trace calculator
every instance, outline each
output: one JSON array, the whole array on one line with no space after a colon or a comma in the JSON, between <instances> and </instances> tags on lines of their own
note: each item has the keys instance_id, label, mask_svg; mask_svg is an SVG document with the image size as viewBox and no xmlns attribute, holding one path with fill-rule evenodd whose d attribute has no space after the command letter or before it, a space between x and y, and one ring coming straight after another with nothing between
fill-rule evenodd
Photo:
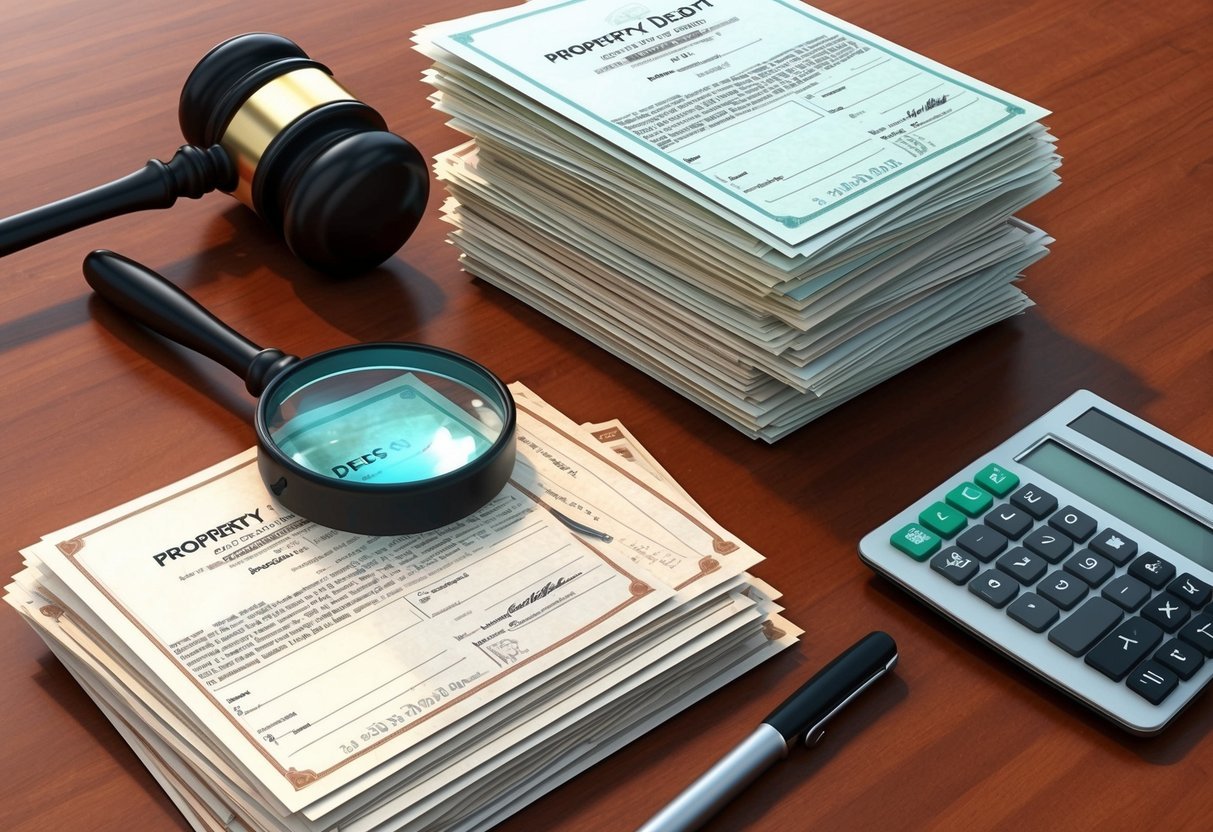
<instances>
[{"instance_id":1,"label":"calculator","mask_svg":"<svg viewBox=\"0 0 1213 832\"><path fill-rule=\"evenodd\" d=\"M1001 652L1128 731L1146 736L1161 732L1213 677L1213 458L1088 391L1080 390L865 536L860 544L860 557L866 564Z\"/></svg>"}]
</instances>

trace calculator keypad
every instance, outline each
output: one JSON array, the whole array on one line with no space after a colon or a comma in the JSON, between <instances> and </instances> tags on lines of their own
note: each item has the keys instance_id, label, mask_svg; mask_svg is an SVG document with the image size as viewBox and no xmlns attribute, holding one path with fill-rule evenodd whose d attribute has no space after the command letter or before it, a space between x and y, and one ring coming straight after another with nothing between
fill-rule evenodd
<instances>
[{"instance_id":1,"label":"calculator keypad","mask_svg":"<svg viewBox=\"0 0 1213 832\"><path fill-rule=\"evenodd\" d=\"M1042 632L1057 621L1060 615L1059 609L1050 602L1032 593L1025 593L1019 597L1008 607L1007 612L1010 617L1037 633Z\"/></svg>"},{"instance_id":2,"label":"calculator keypad","mask_svg":"<svg viewBox=\"0 0 1213 832\"><path fill-rule=\"evenodd\" d=\"M1039 526L1025 536L1022 541L1024 546L1052 563L1058 563L1073 551L1073 541L1063 533L1048 526Z\"/></svg>"},{"instance_id":3,"label":"calculator keypad","mask_svg":"<svg viewBox=\"0 0 1213 832\"><path fill-rule=\"evenodd\" d=\"M1025 511L1038 520L1042 520L1049 515L1057 508L1058 502L1055 496L1032 485L1027 485L1013 493L1010 499L1012 503Z\"/></svg>"},{"instance_id":4,"label":"calculator keypad","mask_svg":"<svg viewBox=\"0 0 1213 832\"><path fill-rule=\"evenodd\" d=\"M1151 552L1140 553L1138 542L1113 527L1100 528L1097 520L1033 483L1021 483L1018 474L991 462L925 508L918 516L919 522L900 529L889 542L920 562L930 558L930 568L1026 628L1115 682L1122 683L1155 706L1164 701L1182 682L1189 680L1213 655L1213 615L1202 610L1213 601L1213 587Z\"/></svg>"},{"instance_id":5,"label":"calculator keypad","mask_svg":"<svg viewBox=\"0 0 1213 832\"><path fill-rule=\"evenodd\" d=\"M1156 659L1174 672L1183 680L1188 680L1203 666L1205 659L1199 649L1190 645L1178 638L1174 638L1164 644L1162 648L1156 654Z\"/></svg>"},{"instance_id":6,"label":"calculator keypad","mask_svg":"<svg viewBox=\"0 0 1213 832\"><path fill-rule=\"evenodd\" d=\"M989 513L984 521L987 525L1011 539L1018 540L1033 524L1032 518L1027 513L1008 504L1002 504Z\"/></svg>"},{"instance_id":7,"label":"calculator keypad","mask_svg":"<svg viewBox=\"0 0 1213 832\"><path fill-rule=\"evenodd\" d=\"M1133 668L1146 658L1162 639L1162 631L1150 622L1134 617L1120 623L1113 631L1086 654L1084 661L1115 681L1123 680Z\"/></svg>"},{"instance_id":8,"label":"calculator keypad","mask_svg":"<svg viewBox=\"0 0 1213 832\"><path fill-rule=\"evenodd\" d=\"M1016 547L1001 555L995 563L998 568L1015 578L1022 584L1029 585L1035 583L1048 570L1048 563L1042 558L1029 552L1021 547Z\"/></svg>"},{"instance_id":9,"label":"calculator keypad","mask_svg":"<svg viewBox=\"0 0 1213 832\"><path fill-rule=\"evenodd\" d=\"M1201 650L1205 657L1213 657L1213 617L1206 613L1202 613L1193 617L1181 630L1179 634L1181 638Z\"/></svg>"},{"instance_id":10,"label":"calculator keypad","mask_svg":"<svg viewBox=\"0 0 1213 832\"><path fill-rule=\"evenodd\" d=\"M1007 538L1000 533L982 524L978 524L966 529L956 540L958 546L984 562L988 562L1007 548Z\"/></svg>"},{"instance_id":11,"label":"calculator keypad","mask_svg":"<svg viewBox=\"0 0 1213 832\"><path fill-rule=\"evenodd\" d=\"M1137 553L1138 543L1107 527L1090 540L1090 548L1097 553L1107 558L1119 567L1128 563Z\"/></svg>"},{"instance_id":12,"label":"calculator keypad","mask_svg":"<svg viewBox=\"0 0 1213 832\"><path fill-rule=\"evenodd\" d=\"M1190 610L1182 601L1168 593L1163 593L1150 601L1142 610L1143 617L1153 622L1169 633L1174 633L1185 623L1190 615Z\"/></svg>"},{"instance_id":13,"label":"calculator keypad","mask_svg":"<svg viewBox=\"0 0 1213 832\"><path fill-rule=\"evenodd\" d=\"M1066 506L1052 515L1048 522L1050 526L1063 532L1069 537L1078 542L1085 542L1094 533L1096 526L1096 520L1070 506Z\"/></svg>"},{"instance_id":14,"label":"calculator keypad","mask_svg":"<svg viewBox=\"0 0 1213 832\"><path fill-rule=\"evenodd\" d=\"M1127 574L1119 576L1107 584L1102 591L1102 596L1113 601L1129 612L1137 611L1150 595L1150 587Z\"/></svg>"},{"instance_id":15,"label":"calculator keypad","mask_svg":"<svg viewBox=\"0 0 1213 832\"><path fill-rule=\"evenodd\" d=\"M988 571L983 573L969 583L969 590L993 606L999 608L1003 607L1018 593L1019 585L1015 580L1002 573L994 571Z\"/></svg>"},{"instance_id":16,"label":"calculator keypad","mask_svg":"<svg viewBox=\"0 0 1213 832\"><path fill-rule=\"evenodd\" d=\"M1115 567L1111 561L1094 554L1089 550L1083 550L1065 561L1063 568L1068 572L1080 578L1093 587L1098 587L1114 573Z\"/></svg>"},{"instance_id":17,"label":"calculator keypad","mask_svg":"<svg viewBox=\"0 0 1213 832\"><path fill-rule=\"evenodd\" d=\"M1174 580L1168 587L1168 591L1181 598L1193 608L1201 608L1209 603L1213 594L1213 587L1185 572Z\"/></svg>"},{"instance_id":18,"label":"calculator keypad","mask_svg":"<svg viewBox=\"0 0 1213 832\"><path fill-rule=\"evenodd\" d=\"M948 547L931 559L931 568L957 585L965 585L977 572L980 565L975 559L956 547Z\"/></svg>"},{"instance_id":19,"label":"calculator keypad","mask_svg":"<svg viewBox=\"0 0 1213 832\"><path fill-rule=\"evenodd\" d=\"M1129 568L1129 573L1156 589L1162 589L1175 575L1176 571L1174 565L1155 555L1146 553L1132 562Z\"/></svg>"},{"instance_id":20,"label":"calculator keypad","mask_svg":"<svg viewBox=\"0 0 1213 832\"><path fill-rule=\"evenodd\" d=\"M1148 661L1139 667L1133 675L1129 678L1127 683L1129 687L1153 704L1158 705L1178 686L1178 676L1156 661Z\"/></svg>"}]
</instances>

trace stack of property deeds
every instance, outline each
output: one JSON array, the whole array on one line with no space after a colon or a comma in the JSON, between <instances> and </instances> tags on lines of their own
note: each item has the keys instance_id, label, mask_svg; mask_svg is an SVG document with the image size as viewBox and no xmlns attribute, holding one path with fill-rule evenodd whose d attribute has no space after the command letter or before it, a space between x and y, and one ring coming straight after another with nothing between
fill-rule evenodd
<instances>
[{"instance_id":1,"label":"stack of property deeds","mask_svg":"<svg viewBox=\"0 0 1213 832\"><path fill-rule=\"evenodd\" d=\"M793 0L692 0L679 4L621 4L616 0L540 0L517 7L426 27L416 34L416 47L435 62L425 77L436 90L431 101L473 140L438 157L436 171L450 194L444 209L465 267L659 379L752 436L772 441L920 359L1031 304L1013 282L1025 267L1046 254L1050 237L1011 215L1056 186L1059 159L1040 119L1046 111Z\"/></svg>"},{"instance_id":2,"label":"stack of property deeds","mask_svg":"<svg viewBox=\"0 0 1213 832\"><path fill-rule=\"evenodd\" d=\"M267 494L250 451L129 504L48 536L25 552L26 567L7 589L6 599L41 634L198 830L287 830L291 832L474 829L488 827L691 703L795 642L800 630L780 617L776 591L746 572L762 558L719 526L673 484L619 425L577 426L520 385L512 386L519 410L517 464L506 490L475 515L429 533L387 538L362 536L319 527L287 512Z\"/></svg>"}]
</instances>

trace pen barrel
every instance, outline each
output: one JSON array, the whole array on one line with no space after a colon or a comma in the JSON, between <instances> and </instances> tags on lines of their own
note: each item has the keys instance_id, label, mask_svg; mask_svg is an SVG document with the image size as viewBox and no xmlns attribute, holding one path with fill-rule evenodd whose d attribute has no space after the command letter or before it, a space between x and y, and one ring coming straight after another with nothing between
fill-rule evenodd
<instances>
[{"instance_id":1,"label":"pen barrel","mask_svg":"<svg viewBox=\"0 0 1213 832\"><path fill-rule=\"evenodd\" d=\"M763 722L771 726L790 743L805 738L805 733L822 722L859 692L878 675L890 668L897 656L896 644L888 634L876 630L862 639L816 674L792 695Z\"/></svg>"},{"instance_id":2,"label":"pen barrel","mask_svg":"<svg viewBox=\"0 0 1213 832\"><path fill-rule=\"evenodd\" d=\"M775 729L764 723L745 740L717 763L642 827L637 832L689 832L700 826L769 767L786 756L788 749L786 741Z\"/></svg>"}]
</instances>

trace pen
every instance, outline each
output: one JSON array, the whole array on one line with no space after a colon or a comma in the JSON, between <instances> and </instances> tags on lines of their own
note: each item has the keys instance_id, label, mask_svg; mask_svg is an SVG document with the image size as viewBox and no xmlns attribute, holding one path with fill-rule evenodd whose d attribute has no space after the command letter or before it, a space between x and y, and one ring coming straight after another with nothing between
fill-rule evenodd
<instances>
[{"instance_id":1,"label":"pen","mask_svg":"<svg viewBox=\"0 0 1213 832\"><path fill-rule=\"evenodd\" d=\"M811 746L821 739L826 722L896 664L898 656L895 642L887 633L877 631L869 634L824 667L785 701L747 738L642 827L638 832L686 832L697 828L776 761L785 758L791 746L801 741Z\"/></svg>"}]
</instances>

